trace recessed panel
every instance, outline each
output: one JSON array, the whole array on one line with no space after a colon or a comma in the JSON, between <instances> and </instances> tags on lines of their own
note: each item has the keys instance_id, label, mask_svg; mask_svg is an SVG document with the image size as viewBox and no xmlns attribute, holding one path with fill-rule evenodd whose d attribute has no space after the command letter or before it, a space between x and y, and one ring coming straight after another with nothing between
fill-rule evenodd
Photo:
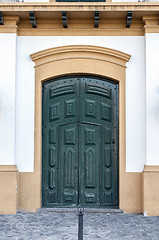
<instances>
[{"instance_id":1,"label":"recessed panel","mask_svg":"<svg viewBox=\"0 0 159 240\"><path fill-rule=\"evenodd\" d=\"M74 203L75 195L75 191L72 189L64 189L64 202L69 203Z\"/></svg>"},{"instance_id":2,"label":"recessed panel","mask_svg":"<svg viewBox=\"0 0 159 240\"><path fill-rule=\"evenodd\" d=\"M49 204L50 203L56 203L57 202L56 197L56 192L48 192L48 196L47 196Z\"/></svg>"},{"instance_id":3,"label":"recessed panel","mask_svg":"<svg viewBox=\"0 0 159 240\"><path fill-rule=\"evenodd\" d=\"M74 174L75 168L74 170L75 157L75 153L73 149L69 148L70 149L65 150L64 157L64 179L65 187L74 187Z\"/></svg>"},{"instance_id":4,"label":"recessed panel","mask_svg":"<svg viewBox=\"0 0 159 240\"><path fill-rule=\"evenodd\" d=\"M75 143L76 139L75 141L76 133L76 128L68 128L70 129L66 129L65 128L64 133L65 144L71 145L75 145Z\"/></svg>"},{"instance_id":5,"label":"recessed panel","mask_svg":"<svg viewBox=\"0 0 159 240\"><path fill-rule=\"evenodd\" d=\"M103 96L109 98L111 98L111 90L110 88L105 86L101 86L97 84L90 84L86 83L85 85L86 93L90 93Z\"/></svg>"},{"instance_id":6,"label":"recessed panel","mask_svg":"<svg viewBox=\"0 0 159 240\"><path fill-rule=\"evenodd\" d=\"M104 150L104 159L105 165L106 167L110 167L111 165L111 150L109 146L107 147L105 147Z\"/></svg>"},{"instance_id":7,"label":"recessed panel","mask_svg":"<svg viewBox=\"0 0 159 240\"><path fill-rule=\"evenodd\" d=\"M93 193L85 193L85 203L95 203L96 201L96 195Z\"/></svg>"},{"instance_id":8,"label":"recessed panel","mask_svg":"<svg viewBox=\"0 0 159 240\"><path fill-rule=\"evenodd\" d=\"M76 100L69 100L65 102L65 116L66 118L71 117L75 117L76 113L76 108L75 110L76 104L75 106Z\"/></svg>"},{"instance_id":9,"label":"recessed panel","mask_svg":"<svg viewBox=\"0 0 159 240\"><path fill-rule=\"evenodd\" d=\"M95 159L96 155L95 154L95 150L92 148L90 148L85 151L85 187L93 187L94 189L95 185L96 173Z\"/></svg>"},{"instance_id":10,"label":"recessed panel","mask_svg":"<svg viewBox=\"0 0 159 240\"><path fill-rule=\"evenodd\" d=\"M85 128L85 144L88 145L95 145L96 134L96 130L94 129L89 128Z\"/></svg>"},{"instance_id":11,"label":"recessed panel","mask_svg":"<svg viewBox=\"0 0 159 240\"><path fill-rule=\"evenodd\" d=\"M108 191L111 187L111 170L110 169L106 169L104 172L104 179L105 183L105 187Z\"/></svg>"},{"instance_id":12,"label":"recessed panel","mask_svg":"<svg viewBox=\"0 0 159 240\"><path fill-rule=\"evenodd\" d=\"M88 100L88 98L85 102L85 116L87 117L91 117L95 118L96 116L96 102L92 100Z\"/></svg>"},{"instance_id":13,"label":"recessed panel","mask_svg":"<svg viewBox=\"0 0 159 240\"><path fill-rule=\"evenodd\" d=\"M57 134L57 130L55 127L51 129L49 129L49 143L52 144L56 144Z\"/></svg>"},{"instance_id":14,"label":"recessed panel","mask_svg":"<svg viewBox=\"0 0 159 240\"><path fill-rule=\"evenodd\" d=\"M55 182L56 184L55 170L50 170L49 173L49 185L50 189L54 189L56 185Z\"/></svg>"},{"instance_id":15,"label":"recessed panel","mask_svg":"<svg viewBox=\"0 0 159 240\"><path fill-rule=\"evenodd\" d=\"M53 145L49 150L49 162L51 167L54 167L56 163L56 161L57 155L55 154L57 154L56 149L55 145L54 147Z\"/></svg>"},{"instance_id":16,"label":"recessed panel","mask_svg":"<svg viewBox=\"0 0 159 240\"><path fill-rule=\"evenodd\" d=\"M60 118L60 103L56 103L58 104L55 104L51 106L50 107L50 121L54 121Z\"/></svg>"},{"instance_id":17,"label":"recessed panel","mask_svg":"<svg viewBox=\"0 0 159 240\"><path fill-rule=\"evenodd\" d=\"M62 84L64 85L56 86L50 89L50 98L54 98L62 95L68 94L75 93L75 84Z\"/></svg>"},{"instance_id":18,"label":"recessed panel","mask_svg":"<svg viewBox=\"0 0 159 240\"><path fill-rule=\"evenodd\" d=\"M105 192L104 195L104 202L107 203L111 203L112 201L112 193L110 192Z\"/></svg>"},{"instance_id":19,"label":"recessed panel","mask_svg":"<svg viewBox=\"0 0 159 240\"><path fill-rule=\"evenodd\" d=\"M111 122L111 107L103 103L101 103L101 119Z\"/></svg>"},{"instance_id":20,"label":"recessed panel","mask_svg":"<svg viewBox=\"0 0 159 240\"><path fill-rule=\"evenodd\" d=\"M110 128L104 127L104 143L107 144L111 144L111 132Z\"/></svg>"}]
</instances>

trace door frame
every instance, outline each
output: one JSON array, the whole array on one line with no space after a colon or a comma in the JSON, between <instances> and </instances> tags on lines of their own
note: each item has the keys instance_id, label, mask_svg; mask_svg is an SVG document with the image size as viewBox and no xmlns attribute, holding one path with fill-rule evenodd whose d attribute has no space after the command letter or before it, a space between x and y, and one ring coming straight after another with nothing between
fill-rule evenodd
<instances>
[{"instance_id":1,"label":"door frame","mask_svg":"<svg viewBox=\"0 0 159 240\"><path fill-rule=\"evenodd\" d=\"M126 71L126 64L130 59L131 56L125 53L113 49L95 46L83 45L74 45L70 46L65 46L48 49L32 54L31 58L35 63L35 124L34 147L35 150L34 155L34 172L32 175L32 182L36 184L25 184L25 193L31 195L30 202L27 202L27 208L35 211L41 207L41 176L42 154L41 117L42 119L42 82L46 81L52 78L69 75L92 75L111 79L119 83L119 208L127 212L138 212L138 208L137 204L141 198L139 191L141 184L141 175L137 173L126 173L126 115L125 111L126 97L125 91Z\"/></svg>"}]
</instances>

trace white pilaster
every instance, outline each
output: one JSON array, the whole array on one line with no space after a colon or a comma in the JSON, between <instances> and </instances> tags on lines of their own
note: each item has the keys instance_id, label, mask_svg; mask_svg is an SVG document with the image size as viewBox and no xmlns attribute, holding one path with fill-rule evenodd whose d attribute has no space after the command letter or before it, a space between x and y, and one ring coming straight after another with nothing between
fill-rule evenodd
<instances>
[{"instance_id":1,"label":"white pilaster","mask_svg":"<svg viewBox=\"0 0 159 240\"><path fill-rule=\"evenodd\" d=\"M146 157L147 165L159 165L159 33L148 33L145 35L146 41Z\"/></svg>"},{"instance_id":2,"label":"white pilaster","mask_svg":"<svg viewBox=\"0 0 159 240\"><path fill-rule=\"evenodd\" d=\"M15 151L14 153L15 147L15 92L16 70L16 34L14 33L1 33L0 36L0 165L14 165L15 163Z\"/></svg>"}]
</instances>

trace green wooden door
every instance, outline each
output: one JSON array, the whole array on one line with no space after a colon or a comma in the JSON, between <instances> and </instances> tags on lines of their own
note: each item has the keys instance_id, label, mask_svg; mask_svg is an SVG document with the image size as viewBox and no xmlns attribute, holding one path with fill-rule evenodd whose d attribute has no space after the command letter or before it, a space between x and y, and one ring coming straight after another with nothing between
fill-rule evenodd
<instances>
[{"instance_id":1,"label":"green wooden door","mask_svg":"<svg viewBox=\"0 0 159 240\"><path fill-rule=\"evenodd\" d=\"M44 207L67 206L75 206L79 204L90 207L111 206L118 206L118 85L107 80L89 76L85 77L81 76L75 77L67 77L46 82L43 85L42 133L42 204Z\"/></svg>"}]
</instances>

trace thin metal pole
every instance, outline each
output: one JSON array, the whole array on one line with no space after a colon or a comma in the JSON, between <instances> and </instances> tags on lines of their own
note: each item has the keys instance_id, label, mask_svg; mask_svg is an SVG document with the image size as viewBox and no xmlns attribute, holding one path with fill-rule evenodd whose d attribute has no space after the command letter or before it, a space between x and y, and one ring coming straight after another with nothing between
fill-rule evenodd
<instances>
[{"instance_id":1,"label":"thin metal pole","mask_svg":"<svg viewBox=\"0 0 159 240\"><path fill-rule=\"evenodd\" d=\"M78 240L83 240L83 222L84 208L79 207L78 212L79 212L78 215Z\"/></svg>"}]
</instances>

